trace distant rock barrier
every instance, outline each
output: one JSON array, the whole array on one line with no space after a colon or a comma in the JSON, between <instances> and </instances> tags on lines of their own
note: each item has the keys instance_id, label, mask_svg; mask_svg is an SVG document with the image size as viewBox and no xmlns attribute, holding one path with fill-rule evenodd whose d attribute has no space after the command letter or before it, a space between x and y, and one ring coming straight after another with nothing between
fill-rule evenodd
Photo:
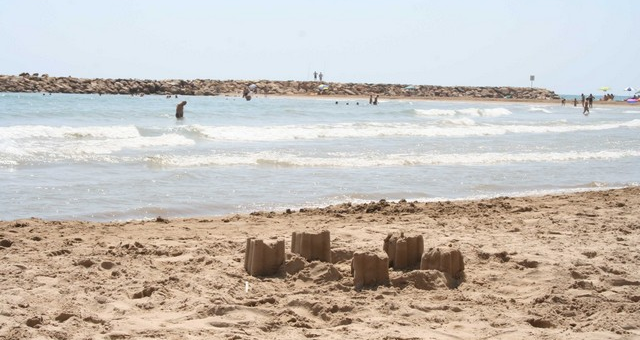
<instances>
[{"instance_id":1,"label":"distant rock barrier","mask_svg":"<svg viewBox=\"0 0 640 340\"><path fill-rule=\"evenodd\" d=\"M46 75L23 73L18 76L0 75L0 92L24 92L137 95L144 94L169 95L197 95L201 96L232 95L241 96L243 89L252 84L257 84L258 95L311 95L358 96L365 97L378 95L385 97L447 98L476 98L532 100L546 100L559 99L560 97L552 91L539 88L515 87L484 87L450 86L392 84L352 83L337 83L309 81L235 80L219 80L205 79L183 80L170 79L166 80L131 79L89 79L69 77L50 77ZM318 87L322 84L329 86L320 93Z\"/></svg>"}]
</instances>

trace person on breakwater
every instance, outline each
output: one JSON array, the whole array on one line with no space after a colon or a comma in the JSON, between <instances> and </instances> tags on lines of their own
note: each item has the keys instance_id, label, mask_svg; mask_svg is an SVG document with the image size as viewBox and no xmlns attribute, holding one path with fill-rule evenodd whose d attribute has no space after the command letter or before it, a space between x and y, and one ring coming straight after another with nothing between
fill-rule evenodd
<instances>
[{"instance_id":1,"label":"person on breakwater","mask_svg":"<svg viewBox=\"0 0 640 340\"><path fill-rule=\"evenodd\" d=\"M183 101L177 105L176 108L176 118L178 119L182 119L184 114L184 106L188 103L185 101Z\"/></svg>"},{"instance_id":2,"label":"person on breakwater","mask_svg":"<svg viewBox=\"0 0 640 340\"><path fill-rule=\"evenodd\" d=\"M378 99L379 95L376 95L374 101L373 100L373 105L378 105Z\"/></svg>"}]
</instances>

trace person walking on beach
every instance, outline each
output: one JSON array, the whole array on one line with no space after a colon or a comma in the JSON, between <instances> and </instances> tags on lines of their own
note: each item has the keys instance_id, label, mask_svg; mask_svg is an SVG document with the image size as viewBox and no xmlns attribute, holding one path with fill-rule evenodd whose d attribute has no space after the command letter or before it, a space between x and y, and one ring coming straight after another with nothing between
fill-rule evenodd
<instances>
[{"instance_id":1,"label":"person walking on beach","mask_svg":"<svg viewBox=\"0 0 640 340\"><path fill-rule=\"evenodd\" d=\"M369 104L372 104L373 102L373 97L374 96L370 95L369 102Z\"/></svg>"},{"instance_id":2,"label":"person walking on beach","mask_svg":"<svg viewBox=\"0 0 640 340\"><path fill-rule=\"evenodd\" d=\"M377 94L373 102L373 105L378 105L378 97L379 97Z\"/></svg>"},{"instance_id":3,"label":"person walking on beach","mask_svg":"<svg viewBox=\"0 0 640 340\"><path fill-rule=\"evenodd\" d=\"M582 92L581 97L581 105L584 106L585 100L585 96Z\"/></svg>"},{"instance_id":4,"label":"person walking on beach","mask_svg":"<svg viewBox=\"0 0 640 340\"><path fill-rule=\"evenodd\" d=\"M176 118L178 119L182 119L184 114L184 106L188 103L185 101L183 101L177 105L176 110Z\"/></svg>"},{"instance_id":5,"label":"person walking on beach","mask_svg":"<svg viewBox=\"0 0 640 340\"><path fill-rule=\"evenodd\" d=\"M587 99L589 104L589 108L593 108L593 99L595 98L591 93Z\"/></svg>"},{"instance_id":6,"label":"person walking on beach","mask_svg":"<svg viewBox=\"0 0 640 340\"><path fill-rule=\"evenodd\" d=\"M566 99L564 98L562 98L561 105L564 106L565 106L566 102Z\"/></svg>"},{"instance_id":7,"label":"person walking on beach","mask_svg":"<svg viewBox=\"0 0 640 340\"><path fill-rule=\"evenodd\" d=\"M576 106L577 108L577 98L574 98L574 104L573 102L575 108Z\"/></svg>"}]
</instances>

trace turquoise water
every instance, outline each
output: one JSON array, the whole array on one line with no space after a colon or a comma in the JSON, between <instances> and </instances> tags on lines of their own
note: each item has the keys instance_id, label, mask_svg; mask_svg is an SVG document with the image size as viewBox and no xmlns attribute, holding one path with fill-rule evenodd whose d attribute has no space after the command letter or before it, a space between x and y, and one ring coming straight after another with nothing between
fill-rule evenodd
<instances>
[{"instance_id":1,"label":"turquoise water","mask_svg":"<svg viewBox=\"0 0 640 340\"><path fill-rule=\"evenodd\" d=\"M162 96L53 95L0 93L0 220L34 217L102 221L170 217L208 216L264 210L278 211L327 205L346 201L363 202L382 199L431 201L575 191L638 185L640 178L640 106L596 107L585 117L580 108L554 104L490 103L382 100L378 106L369 105L366 97L361 99L303 98L254 97L250 102L231 97L194 97L166 98ZM185 120L175 121L175 105L186 99Z\"/></svg>"}]
</instances>

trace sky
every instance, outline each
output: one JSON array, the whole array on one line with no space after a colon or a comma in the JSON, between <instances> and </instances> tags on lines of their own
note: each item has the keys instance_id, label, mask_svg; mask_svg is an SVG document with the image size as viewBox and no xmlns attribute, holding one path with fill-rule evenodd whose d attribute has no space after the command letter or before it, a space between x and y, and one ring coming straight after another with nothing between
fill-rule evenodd
<instances>
[{"instance_id":1,"label":"sky","mask_svg":"<svg viewBox=\"0 0 640 340\"><path fill-rule=\"evenodd\" d=\"M599 88L607 85L615 95L626 95L625 87L640 88L640 40L638 0L538 0L534 1L502 0L325 0L321 1L291 0L275 1L134 0L0 0L0 74L15 75L24 72L88 78L283 80L313 80L313 71L322 72L326 82L383 83L456 86L531 86L530 75L536 76L532 86L550 89L559 94L602 93Z\"/></svg>"}]
</instances>

